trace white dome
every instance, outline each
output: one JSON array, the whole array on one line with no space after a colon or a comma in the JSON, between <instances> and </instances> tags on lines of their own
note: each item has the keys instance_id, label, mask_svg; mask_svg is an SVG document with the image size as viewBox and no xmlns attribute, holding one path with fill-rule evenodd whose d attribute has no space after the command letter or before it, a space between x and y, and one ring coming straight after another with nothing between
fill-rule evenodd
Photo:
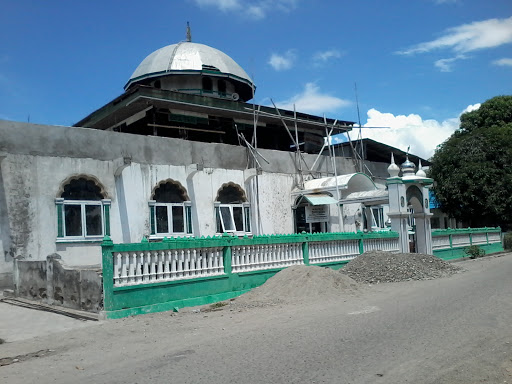
<instances>
[{"instance_id":1,"label":"white dome","mask_svg":"<svg viewBox=\"0 0 512 384\"><path fill-rule=\"evenodd\" d=\"M211 71L220 72L219 75L223 75L242 82L252 87L253 85L252 80L242 68L230 57L224 53L216 49L203 44L188 42L181 42L181 43L169 45L155 51L146 57L135 70L125 87L126 90L134 83L147 78L163 76L173 74L179 74L183 71Z\"/></svg>"}]
</instances>

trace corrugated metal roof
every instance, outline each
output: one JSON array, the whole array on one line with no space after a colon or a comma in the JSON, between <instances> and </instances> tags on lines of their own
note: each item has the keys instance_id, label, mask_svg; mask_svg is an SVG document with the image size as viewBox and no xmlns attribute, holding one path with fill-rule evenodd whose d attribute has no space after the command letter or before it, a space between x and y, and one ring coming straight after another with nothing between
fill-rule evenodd
<instances>
[{"instance_id":1,"label":"corrugated metal roof","mask_svg":"<svg viewBox=\"0 0 512 384\"><path fill-rule=\"evenodd\" d=\"M341 199L340 203L359 203L381 201L387 201L389 198L389 194L387 190L379 189L375 190L355 192L348 194L345 198Z\"/></svg>"},{"instance_id":2,"label":"corrugated metal roof","mask_svg":"<svg viewBox=\"0 0 512 384\"><path fill-rule=\"evenodd\" d=\"M343 189L348 188L349 183L352 183L356 189L375 189L376 187L374 183L367 175L360 173L354 173L350 174L340 175L336 177L329 177L310 180L305 182L304 190L310 190L324 188L334 187L338 186L338 188Z\"/></svg>"}]
</instances>

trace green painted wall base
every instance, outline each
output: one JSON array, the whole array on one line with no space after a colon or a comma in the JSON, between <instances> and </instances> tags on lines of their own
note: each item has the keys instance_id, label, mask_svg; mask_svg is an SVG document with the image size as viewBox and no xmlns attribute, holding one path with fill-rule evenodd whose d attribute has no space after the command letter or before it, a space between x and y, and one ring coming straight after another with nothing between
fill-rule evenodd
<instances>
[{"instance_id":1,"label":"green painted wall base","mask_svg":"<svg viewBox=\"0 0 512 384\"><path fill-rule=\"evenodd\" d=\"M249 291L249 289L246 290L227 292L219 294L172 301L143 306L111 311L104 311L100 312L100 319L117 319L132 316L157 312L171 311L178 312L181 308L210 304L234 298L243 294Z\"/></svg>"},{"instance_id":2,"label":"green painted wall base","mask_svg":"<svg viewBox=\"0 0 512 384\"><path fill-rule=\"evenodd\" d=\"M464 251L466 247L456 247L449 249L437 250L432 253L436 256L446 261L451 260L463 258L469 258L465 251ZM504 250L501 243L495 243L493 244L479 245L480 248L484 250L487 254L497 252L501 252Z\"/></svg>"},{"instance_id":3,"label":"green painted wall base","mask_svg":"<svg viewBox=\"0 0 512 384\"><path fill-rule=\"evenodd\" d=\"M99 316L104 319L117 319L125 317L156 312L171 311L178 311L183 308L209 304L234 298L261 285L282 269L275 269L243 272L197 279L173 281L131 286L114 287L112 294L112 309L102 311ZM344 260L339 262L316 264L320 267L328 267L336 270L341 268L350 260Z\"/></svg>"}]
</instances>

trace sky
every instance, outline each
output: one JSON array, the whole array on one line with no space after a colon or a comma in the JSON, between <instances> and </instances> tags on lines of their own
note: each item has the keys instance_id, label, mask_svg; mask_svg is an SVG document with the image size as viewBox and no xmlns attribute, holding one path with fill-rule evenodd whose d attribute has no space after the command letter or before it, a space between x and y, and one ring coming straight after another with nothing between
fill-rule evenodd
<instances>
[{"instance_id":1,"label":"sky","mask_svg":"<svg viewBox=\"0 0 512 384\"><path fill-rule=\"evenodd\" d=\"M0 119L55 125L72 125L121 94L124 86L139 63L150 53L164 46L185 40L186 23L190 22L193 41L211 46L228 54L251 76L257 87L254 102L270 106L272 100L281 107L341 120L361 122L362 128L351 132L352 141L361 135L396 147L426 158L458 128L460 114L475 109L484 101L495 96L512 94L512 0L371 0L357 1L335 0L201 0L133 1L129 0L45 1L3 0L0 15Z\"/></svg>"}]
</instances>

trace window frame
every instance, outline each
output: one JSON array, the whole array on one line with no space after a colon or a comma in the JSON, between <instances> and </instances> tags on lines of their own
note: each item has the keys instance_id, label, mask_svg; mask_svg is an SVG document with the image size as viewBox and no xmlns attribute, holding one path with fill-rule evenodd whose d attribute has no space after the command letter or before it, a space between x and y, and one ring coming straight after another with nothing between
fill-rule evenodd
<instances>
[{"instance_id":1,"label":"window frame","mask_svg":"<svg viewBox=\"0 0 512 384\"><path fill-rule=\"evenodd\" d=\"M386 228L384 218L384 210L382 206L372 206L368 208L370 208L371 220L371 229L378 229L378 230ZM377 218L375 215L375 211L377 211Z\"/></svg>"},{"instance_id":2,"label":"window frame","mask_svg":"<svg viewBox=\"0 0 512 384\"><path fill-rule=\"evenodd\" d=\"M110 213L111 199L90 200L73 200L61 198L56 198L55 201L57 213L57 237L56 242L101 242L105 236L110 236ZM80 213L81 235L66 236L66 206L80 206ZM87 227L86 206L100 207L101 229L101 234L87 235Z\"/></svg>"},{"instance_id":3,"label":"window frame","mask_svg":"<svg viewBox=\"0 0 512 384\"><path fill-rule=\"evenodd\" d=\"M252 234L251 229L251 220L250 203L247 202L241 203L224 204L219 202L215 202L214 205L215 210L216 232L217 234L228 233L232 233L238 235L248 235ZM242 216L242 227L240 231L236 226L236 223L233 211L234 208L241 208ZM221 212L222 208L227 208L229 211L229 217L230 221L233 225L233 229L226 229L226 224L224 220L223 216Z\"/></svg>"},{"instance_id":4,"label":"window frame","mask_svg":"<svg viewBox=\"0 0 512 384\"><path fill-rule=\"evenodd\" d=\"M193 236L192 223L192 216L191 211L192 205L192 201L184 201L180 203L161 203L154 200L149 200L150 214L150 221L151 231L150 238L155 239L160 239L166 237L186 236L187 237ZM157 232L157 226L156 207L163 206L167 208L167 224L170 231L166 232ZM180 232L174 231L172 207L176 207L176 206L184 208L183 209L184 232Z\"/></svg>"}]
</instances>

